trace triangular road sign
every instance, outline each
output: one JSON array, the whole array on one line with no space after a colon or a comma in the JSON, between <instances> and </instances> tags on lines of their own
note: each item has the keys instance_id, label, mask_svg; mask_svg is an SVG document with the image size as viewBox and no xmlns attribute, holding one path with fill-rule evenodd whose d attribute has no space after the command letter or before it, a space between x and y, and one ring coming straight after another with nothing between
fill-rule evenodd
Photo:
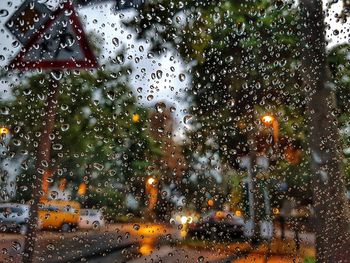
<instances>
[{"instance_id":1,"label":"triangular road sign","mask_svg":"<svg viewBox=\"0 0 350 263\"><path fill-rule=\"evenodd\" d=\"M52 13L51 18L31 37L29 42L24 46L10 64L10 68L26 70L35 69L54 69L58 70L65 69L75 69L94 68L98 66L96 59L89 45L79 18L73 7L72 3L69 1L63 4L60 4L58 9Z\"/></svg>"}]
</instances>

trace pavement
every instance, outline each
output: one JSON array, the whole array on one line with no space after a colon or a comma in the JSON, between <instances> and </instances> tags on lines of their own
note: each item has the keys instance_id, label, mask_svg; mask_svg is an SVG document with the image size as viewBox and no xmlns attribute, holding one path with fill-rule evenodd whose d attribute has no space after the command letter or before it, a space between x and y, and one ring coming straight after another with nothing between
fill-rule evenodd
<instances>
[{"instance_id":1,"label":"pavement","mask_svg":"<svg viewBox=\"0 0 350 263\"><path fill-rule=\"evenodd\" d=\"M150 249L154 244L158 237L162 236L170 238L171 235L165 226L154 224L116 224L109 225L98 231L92 231L80 230L76 232L66 233L43 231L39 231L35 252L35 262L58 263L63 262L86 261L91 258L95 259L113 253L117 251L121 251L125 260L134 256L134 254L148 254ZM18 234L4 233L0 233L0 262L21 262L21 252L23 252L24 236Z\"/></svg>"},{"instance_id":2,"label":"pavement","mask_svg":"<svg viewBox=\"0 0 350 263\"><path fill-rule=\"evenodd\" d=\"M88 230L80 230L76 232L66 233L43 231L39 232L36 253L35 262L60 263L64 262L115 263L125 262L134 263L155 262L180 263L191 262L208 262L212 263L229 262L247 263L257 262L272 263L277 262L281 263L288 262L303 262L304 257L311 257L315 255L314 242L314 235L309 233L299 234L301 246L297 249L293 231L286 231L286 240L281 240L279 230L271 241L255 246L246 241L239 240L228 243L223 243L212 241L201 241L193 242L182 238L180 232L175 228L167 225L148 223L136 224L117 224L109 225L98 231ZM0 233L0 262L21 262L21 253L23 249L24 236L16 234Z\"/></svg>"}]
</instances>

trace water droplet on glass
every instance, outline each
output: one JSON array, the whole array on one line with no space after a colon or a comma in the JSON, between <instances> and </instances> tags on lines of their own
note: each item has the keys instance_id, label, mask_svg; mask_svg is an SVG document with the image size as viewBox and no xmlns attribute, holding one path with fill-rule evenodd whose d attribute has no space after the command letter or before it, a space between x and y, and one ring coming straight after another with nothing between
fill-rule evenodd
<instances>
[{"instance_id":1,"label":"water droplet on glass","mask_svg":"<svg viewBox=\"0 0 350 263\"><path fill-rule=\"evenodd\" d=\"M51 191L50 193L50 197L53 199L57 199L58 195L58 192L56 191Z\"/></svg>"},{"instance_id":2,"label":"water droplet on glass","mask_svg":"<svg viewBox=\"0 0 350 263\"><path fill-rule=\"evenodd\" d=\"M204 262L204 258L205 257L202 256L198 257L197 262Z\"/></svg>"},{"instance_id":3,"label":"water droplet on glass","mask_svg":"<svg viewBox=\"0 0 350 263\"><path fill-rule=\"evenodd\" d=\"M161 70L157 70L156 73L157 78L160 79L162 78L163 72Z\"/></svg>"},{"instance_id":4,"label":"water droplet on glass","mask_svg":"<svg viewBox=\"0 0 350 263\"><path fill-rule=\"evenodd\" d=\"M181 82L185 81L186 77L186 75L182 73L180 74L179 75L179 79Z\"/></svg>"},{"instance_id":5,"label":"water droplet on glass","mask_svg":"<svg viewBox=\"0 0 350 263\"><path fill-rule=\"evenodd\" d=\"M102 164L98 163L94 163L93 166L94 168L100 171L103 170L104 166Z\"/></svg>"},{"instance_id":6,"label":"water droplet on glass","mask_svg":"<svg viewBox=\"0 0 350 263\"><path fill-rule=\"evenodd\" d=\"M163 113L166 108L166 107L165 103L161 102L157 102L159 103L156 103L155 107L157 112L159 113Z\"/></svg>"},{"instance_id":7,"label":"water droplet on glass","mask_svg":"<svg viewBox=\"0 0 350 263\"><path fill-rule=\"evenodd\" d=\"M184 116L183 120L184 124L187 124L188 122L192 117L191 115L188 115Z\"/></svg>"},{"instance_id":8,"label":"water droplet on glass","mask_svg":"<svg viewBox=\"0 0 350 263\"><path fill-rule=\"evenodd\" d=\"M11 248L16 251L20 251L21 247L21 244L17 241L13 241L11 245Z\"/></svg>"},{"instance_id":9,"label":"water droplet on glass","mask_svg":"<svg viewBox=\"0 0 350 263\"><path fill-rule=\"evenodd\" d=\"M114 101L116 97L116 95L114 91L109 91L107 92L107 96L110 100Z\"/></svg>"},{"instance_id":10,"label":"water droplet on glass","mask_svg":"<svg viewBox=\"0 0 350 263\"><path fill-rule=\"evenodd\" d=\"M20 146L21 145L21 141L17 139L13 139L13 144L16 146Z\"/></svg>"},{"instance_id":11,"label":"water droplet on glass","mask_svg":"<svg viewBox=\"0 0 350 263\"><path fill-rule=\"evenodd\" d=\"M9 12L7 10L3 9L1 9L0 12L0 17L4 17L8 16Z\"/></svg>"},{"instance_id":12,"label":"water droplet on glass","mask_svg":"<svg viewBox=\"0 0 350 263\"><path fill-rule=\"evenodd\" d=\"M32 90L30 89L24 89L23 91L24 95L28 96L29 95L31 94Z\"/></svg>"},{"instance_id":13,"label":"water droplet on glass","mask_svg":"<svg viewBox=\"0 0 350 263\"><path fill-rule=\"evenodd\" d=\"M0 111L2 115L9 115L10 111L10 108L5 106L6 107L2 107Z\"/></svg>"},{"instance_id":14,"label":"water droplet on glass","mask_svg":"<svg viewBox=\"0 0 350 263\"><path fill-rule=\"evenodd\" d=\"M63 76L63 73L59 71L53 71L52 70L51 75L55 80L61 80Z\"/></svg>"},{"instance_id":15,"label":"water droplet on glass","mask_svg":"<svg viewBox=\"0 0 350 263\"><path fill-rule=\"evenodd\" d=\"M17 41L13 41L12 43L12 47L14 47L15 48L19 46L19 42Z\"/></svg>"},{"instance_id":16,"label":"water droplet on glass","mask_svg":"<svg viewBox=\"0 0 350 263\"><path fill-rule=\"evenodd\" d=\"M115 38L112 39L112 43L117 47L119 46L119 39L115 37Z\"/></svg>"},{"instance_id":17,"label":"water droplet on glass","mask_svg":"<svg viewBox=\"0 0 350 263\"><path fill-rule=\"evenodd\" d=\"M62 132L63 131L67 131L69 129L70 125L68 124L62 124L61 127Z\"/></svg>"},{"instance_id":18,"label":"water droplet on glass","mask_svg":"<svg viewBox=\"0 0 350 263\"><path fill-rule=\"evenodd\" d=\"M57 144L53 144L52 147L53 150L62 150L63 146L64 145L60 144L56 143Z\"/></svg>"}]
</instances>

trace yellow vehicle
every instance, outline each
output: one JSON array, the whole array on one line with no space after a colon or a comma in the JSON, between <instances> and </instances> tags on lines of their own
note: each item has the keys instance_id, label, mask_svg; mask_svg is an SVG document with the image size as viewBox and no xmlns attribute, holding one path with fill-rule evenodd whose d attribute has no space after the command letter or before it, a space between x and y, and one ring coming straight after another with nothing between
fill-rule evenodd
<instances>
[{"instance_id":1,"label":"yellow vehicle","mask_svg":"<svg viewBox=\"0 0 350 263\"><path fill-rule=\"evenodd\" d=\"M39 203L39 227L42 229L59 229L63 232L66 232L78 226L80 218L80 203L73 201L49 200L45 200Z\"/></svg>"}]
</instances>

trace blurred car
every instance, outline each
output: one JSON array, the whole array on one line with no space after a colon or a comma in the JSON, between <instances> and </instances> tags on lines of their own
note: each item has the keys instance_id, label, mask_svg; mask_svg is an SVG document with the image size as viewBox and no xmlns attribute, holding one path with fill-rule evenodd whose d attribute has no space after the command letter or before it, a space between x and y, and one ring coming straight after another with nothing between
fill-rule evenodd
<instances>
[{"instance_id":1,"label":"blurred car","mask_svg":"<svg viewBox=\"0 0 350 263\"><path fill-rule=\"evenodd\" d=\"M214 211L209 213L202 216L197 222L189 224L188 229L188 235L193 236L207 238L218 238L225 239L238 238L243 237L245 223L243 218L239 212L235 213L223 211Z\"/></svg>"},{"instance_id":2,"label":"blurred car","mask_svg":"<svg viewBox=\"0 0 350 263\"><path fill-rule=\"evenodd\" d=\"M28 205L13 203L2 203L4 204L0 204L0 230L3 231L17 231L23 235L27 233L28 227L27 222L28 224L29 214L29 207Z\"/></svg>"},{"instance_id":3,"label":"blurred car","mask_svg":"<svg viewBox=\"0 0 350 263\"><path fill-rule=\"evenodd\" d=\"M74 228L78 227L79 223L80 215L80 204L74 201L52 200L45 200L39 204L39 228L52 230L53 229L60 230L63 232L67 232Z\"/></svg>"},{"instance_id":4,"label":"blurred car","mask_svg":"<svg viewBox=\"0 0 350 263\"><path fill-rule=\"evenodd\" d=\"M81 209L79 225L80 228L97 229L98 229L104 226L105 224L104 218L102 213L100 210L94 209Z\"/></svg>"}]
</instances>

